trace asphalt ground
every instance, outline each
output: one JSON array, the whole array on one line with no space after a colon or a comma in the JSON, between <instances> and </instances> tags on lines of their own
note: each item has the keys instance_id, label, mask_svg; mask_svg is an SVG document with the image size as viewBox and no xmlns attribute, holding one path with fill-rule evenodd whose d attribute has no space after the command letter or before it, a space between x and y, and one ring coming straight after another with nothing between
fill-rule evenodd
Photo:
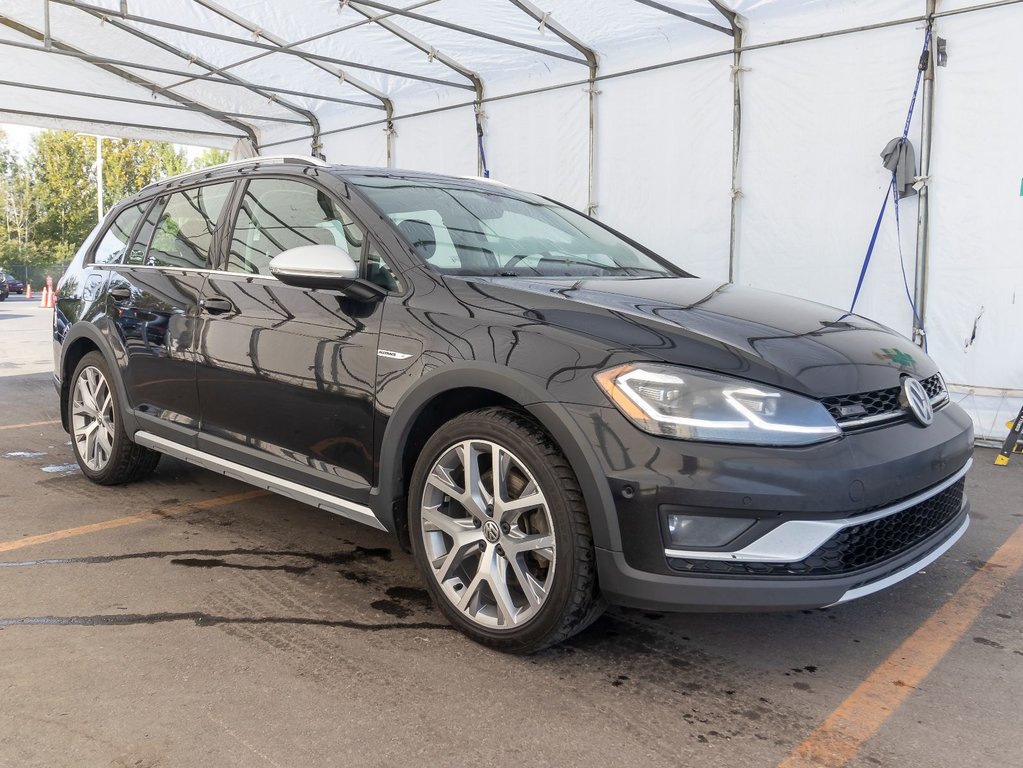
<instances>
[{"instance_id":1,"label":"asphalt ground","mask_svg":"<svg viewBox=\"0 0 1023 768\"><path fill-rule=\"evenodd\" d=\"M15 296L0 305L0 766L509 766L841 766L1023 766L1023 575L1023 455L994 468L994 450L979 449L966 486L973 503L973 524L959 544L924 572L882 594L831 609L777 614L661 615L613 608L589 630L557 648L524 659L489 651L453 632L430 604L410 558L382 533L165 457L151 480L117 488L95 487L77 471L50 379L49 312Z\"/></svg>"}]
</instances>

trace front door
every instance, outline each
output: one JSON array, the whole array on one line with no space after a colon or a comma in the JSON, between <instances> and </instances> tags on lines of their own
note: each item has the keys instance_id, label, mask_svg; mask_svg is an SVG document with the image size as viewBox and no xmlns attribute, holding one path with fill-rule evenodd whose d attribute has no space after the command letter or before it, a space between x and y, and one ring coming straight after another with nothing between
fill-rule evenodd
<instances>
[{"instance_id":1,"label":"front door","mask_svg":"<svg viewBox=\"0 0 1023 768\"><path fill-rule=\"evenodd\" d=\"M368 243L364 231L332 195L319 186L295 179L257 178L250 180L239 199L235 223L224 243L226 252L218 270L212 272L205 286L197 350L197 379L202 418L200 448L229 460L362 503L368 502L373 470L374 389L377 345L383 301L358 302L337 291L300 289L282 284L269 273L269 260L286 249L309 244L335 244L364 266Z\"/></svg>"}]
</instances>

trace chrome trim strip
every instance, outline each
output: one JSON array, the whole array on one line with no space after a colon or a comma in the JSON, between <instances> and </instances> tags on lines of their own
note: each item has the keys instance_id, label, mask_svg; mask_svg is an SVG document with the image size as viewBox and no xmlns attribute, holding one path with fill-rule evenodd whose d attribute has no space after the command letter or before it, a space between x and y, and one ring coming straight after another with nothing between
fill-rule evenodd
<instances>
[{"instance_id":1,"label":"chrome trim strip","mask_svg":"<svg viewBox=\"0 0 1023 768\"><path fill-rule=\"evenodd\" d=\"M269 474L166 439L145 431L137 431L131 439L138 444L175 457L181 460L271 491L318 508L384 531L388 530L373 513L370 508Z\"/></svg>"},{"instance_id":2,"label":"chrome trim strip","mask_svg":"<svg viewBox=\"0 0 1023 768\"><path fill-rule=\"evenodd\" d=\"M896 504L853 517L835 520L795 520L786 522L740 550L734 551L719 551L664 549L665 556L671 558L745 562L782 563L798 562L808 556L844 528L871 522L890 516L923 502L943 491L965 476L973 462L972 457L961 469L940 483L916 495Z\"/></svg>"},{"instance_id":3,"label":"chrome trim strip","mask_svg":"<svg viewBox=\"0 0 1023 768\"><path fill-rule=\"evenodd\" d=\"M848 421L840 421L836 422L841 429L844 430L893 420L905 416L907 412L901 409L897 411L891 411L862 418ZM949 396L947 390L930 399L935 412L946 405L949 400Z\"/></svg>"},{"instance_id":4,"label":"chrome trim strip","mask_svg":"<svg viewBox=\"0 0 1023 768\"><path fill-rule=\"evenodd\" d=\"M970 524L970 519L968 515L958 530L936 549L922 559L909 564L903 569L894 573L887 577L860 587L847 590L840 599L830 605L837 605L866 596L885 589L918 573L936 560L946 552L963 536Z\"/></svg>"}]
</instances>

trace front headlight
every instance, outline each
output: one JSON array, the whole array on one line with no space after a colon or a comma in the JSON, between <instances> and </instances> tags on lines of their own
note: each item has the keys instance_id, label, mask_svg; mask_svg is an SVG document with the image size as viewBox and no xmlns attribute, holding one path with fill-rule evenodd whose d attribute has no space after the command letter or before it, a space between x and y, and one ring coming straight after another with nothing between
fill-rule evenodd
<instances>
[{"instance_id":1,"label":"front headlight","mask_svg":"<svg viewBox=\"0 0 1023 768\"><path fill-rule=\"evenodd\" d=\"M805 445L830 439L840 434L841 430L821 403L815 400L761 384L675 366L640 363L620 366L595 374L595 380L619 410L637 426L652 434L684 439L762 445Z\"/></svg>"}]
</instances>

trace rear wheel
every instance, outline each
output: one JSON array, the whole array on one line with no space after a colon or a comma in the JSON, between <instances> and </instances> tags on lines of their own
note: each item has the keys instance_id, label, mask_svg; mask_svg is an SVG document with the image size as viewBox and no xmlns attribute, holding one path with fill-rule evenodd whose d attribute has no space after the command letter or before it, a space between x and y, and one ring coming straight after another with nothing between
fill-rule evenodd
<instances>
[{"instance_id":1,"label":"rear wheel","mask_svg":"<svg viewBox=\"0 0 1023 768\"><path fill-rule=\"evenodd\" d=\"M555 644L584 628L598 616L603 605L597 588L591 530L577 479L559 448L538 424L522 414L505 408L487 408L457 417L439 430L426 444L417 463L411 483L409 519L414 556L438 607L457 628L478 642L507 651L529 653Z\"/></svg>"},{"instance_id":2,"label":"rear wheel","mask_svg":"<svg viewBox=\"0 0 1023 768\"><path fill-rule=\"evenodd\" d=\"M80 468L89 479L104 485L115 485L142 479L154 470L160 458L159 453L133 443L124 429L118 396L105 360L100 352L94 351L85 355L78 364L72 377L67 409L73 449Z\"/></svg>"}]
</instances>

